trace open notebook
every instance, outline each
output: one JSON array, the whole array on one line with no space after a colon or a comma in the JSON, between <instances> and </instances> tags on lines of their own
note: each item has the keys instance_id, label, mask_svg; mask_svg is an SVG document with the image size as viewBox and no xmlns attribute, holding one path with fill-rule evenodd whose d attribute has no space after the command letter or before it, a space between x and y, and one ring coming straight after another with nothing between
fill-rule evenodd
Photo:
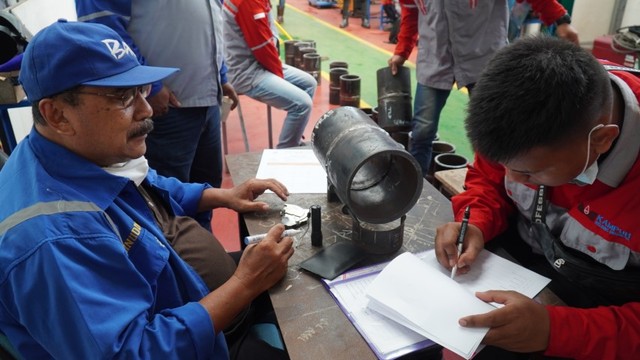
<instances>
[{"instance_id":1,"label":"open notebook","mask_svg":"<svg viewBox=\"0 0 640 360\"><path fill-rule=\"evenodd\" d=\"M388 264L384 269L367 287L368 308L468 359L472 357L477 350L488 328L464 328L458 325L458 319L464 316L489 312L499 305L486 303L476 298L473 292L491 290L514 290L532 298L546 286L550 280L514 263L485 250L478 256L469 273L450 279L450 272L437 263L434 250L427 252L420 258L410 253L401 254Z\"/></svg>"}]
</instances>

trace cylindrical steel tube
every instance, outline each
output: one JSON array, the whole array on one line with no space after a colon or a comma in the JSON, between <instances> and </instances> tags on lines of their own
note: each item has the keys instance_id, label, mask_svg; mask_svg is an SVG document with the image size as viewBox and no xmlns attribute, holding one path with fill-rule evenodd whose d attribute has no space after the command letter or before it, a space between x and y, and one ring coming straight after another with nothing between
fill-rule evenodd
<instances>
[{"instance_id":1,"label":"cylindrical steel tube","mask_svg":"<svg viewBox=\"0 0 640 360\"><path fill-rule=\"evenodd\" d=\"M344 61L332 61L329 65L329 69L338 68L343 68L348 69L348 63Z\"/></svg>"},{"instance_id":2,"label":"cylindrical steel tube","mask_svg":"<svg viewBox=\"0 0 640 360\"><path fill-rule=\"evenodd\" d=\"M330 72L329 103L333 105L340 105L340 76L345 75L343 74L348 74L348 69L344 68L331 68Z\"/></svg>"},{"instance_id":3,"label":"cylindrical steel tube","mask_svg":"<svg viewBox=\"0 0 640 360\"><path fill-rule=\"evenodd\" d=\"M378 124L384 129L390 132L399 131L411 131L412 107L411 102L412 98L411 93L411 81L409 68L405 67L399 67L396 76L391 73L390 67L385 67L377 70L378 113Z\"/></svg>"},{"instance_id":4,"label":"cylindrical steel tube","mask_svg":"<svg viewBox=\"0 0 640 360\"><path fill-rule=\"evenodd\" d=\"M294 66L294 57L295 49L294 45L300 41L297 40L288 40L284 42L285 54L285 64L292 66Z\"/></svg>"},{"instance_id":5,"label":"cylindrical steel tube","mask_svg":"<svg viewBox=\"0 0 640 360\"><path fill-rule=\"evenodd\" d=\"M434 159L435 164L434 168L434 172L443 170L447 170L464 168L468 165L468 160L463 156L459 154L451 153L444 153L437 155Z\"/></svg>"},{"instance_id":6,"label":"cylindrical steel tube","mask_svg":"<svg viewBox=\"0 0 640 360\"><path fill-rule=\"evenodd\" d=\"M297 63L300 70L306 71L306 69L304 66L304 56L305 54L316 53L316 49L311 47L302 47L304 48L300 48L298 54L298 58L294 60Z\"/></svg>"},{"instance_id":7,"label":"cylindrical steel tube","mask_svg":"<svg viewBox=\"0 0 640 360\"><path fill-rule=\"evenodd\" d=\"M361 80L360 76L351 74L340 75L340 106L347 106L360 107L360 90Z\"/></svg>"},{"instance_id":8,"label":"cylindrical steel tube","mask_svg":"<svg viewBox=\"0 0 640 360\"><path fill-rule=\"evenodd\" d=\"M433 176L435 169L435 157L440 154L449 153L455 153L456 149L454 145L448 142L442 141L432 141L432 150L431 161L430 166L428 170L428 175Z\"/></svg>"},{"instance_id":9,"label":"cylindrical steel tube","mask_svg":"<svg viewBox=\"0 0 640 360\"><path fill-rule=\"evenodd\" d=\"M299 62L301 58L300 53L300 49L302 48L311 47L309 42L297 41L293 46L294 49L293 66L297 68L300 68L300 64Z\"/></svg>"},{"instance_id":10,"label":"cylindrical steel tube","mask_svg":"<svg viewBox=\"0 0 640 360\"><path fill-rule=\"evenodd\" d=\"M321 56L316 53L304 53L303 56L303 64L304 70L312 76L316 81L319 86L321 82Z\"/></svg>"},{"instance_id":11,"label":"cylindrical steel tube","mask_svg":"<svg viewBox=\"0 0 640 360\"><path fill-rule=\"evenodd\" d=\"M416 203L422 190L423 180L418 162L404 148L390 137L387 132L378 126L362 111L353 107L339 107L324 114L315 125L312 134L313 150L320 162L326 168L329 181L334 187L338 198L348 207L351 214L361 221L376 224L388 223L397 219L406 214Z\"/></svg>"}]
</instances>

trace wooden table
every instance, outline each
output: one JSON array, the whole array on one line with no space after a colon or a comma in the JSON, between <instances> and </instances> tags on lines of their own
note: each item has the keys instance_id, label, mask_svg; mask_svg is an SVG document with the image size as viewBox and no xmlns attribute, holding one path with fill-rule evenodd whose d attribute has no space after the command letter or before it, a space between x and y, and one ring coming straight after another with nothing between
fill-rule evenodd
<instances>
[{"instance_id":1,"label":"wooden table","mask_svg":"<svg viewBox=\"0 0 640 360\"><path fill-rule=\"evenodd\" d=\"M319 279L300 269L299 263L313 255L320 249L310 246L310 230L295 245L295 253L290 260L288 273L282 281L270 290L270 295L287 348L291 359L309 359L353 360L376 359L375 355L336 303ZM406 251L419 252L433 247L436 226L453 219L449 200L430 184L425 181L420 199L408 214L405 224L403 247L398 253ZM320 205L322 209L322 222L323 246L326 247L338 241L351 241L351 218L342 213L342 204L338 202L328 202L325 194L291 194L286 202L307 208L313 205ZM283 208L284 203L273 194L263 194L260 199L270 204L270 211L263 213L249 213L242 216L249 234L263 233L280 221L279 211ZM226 159L233 182L237 184L255 177L259 165L261 153L229 154ZM366 263L387 261L397 254L386 256L371 257ZM552 297L544 302L553 302Z\"/></svg>"},{"instance_id":2,"label":"wooden table","mask_svg":"<svg viewBox=\"0 0 640 360\"><path fill-rule=\"evenodd\" d=\"M464 182L467 172L467 168L460 168L462 169L443 170L435 172L434 176L437 181L440 191L446 196L450 197L458 194L464 191Z\"/></svg>"}]
</instances>

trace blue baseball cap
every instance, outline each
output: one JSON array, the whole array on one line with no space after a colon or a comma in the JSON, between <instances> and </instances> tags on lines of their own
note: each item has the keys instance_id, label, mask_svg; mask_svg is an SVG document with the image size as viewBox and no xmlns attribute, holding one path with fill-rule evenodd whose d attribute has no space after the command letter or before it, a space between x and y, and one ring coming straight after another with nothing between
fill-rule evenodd
<instances>
[{"instance_id":1,"label":"blue baseball cap","mask_svg":"<svg viewBox=\"0 0 640 360\"><path fill-rule=\"evenodd\" d=\"M62 19L37 33L29 43L24 53L19 76L19 80L31 102L37 101L80 85L112 87L132 87L156 82L174 73L180 69L140 65L135 54L116 32L107 26L93 23L71 22Z\"/></svg>"}]
</instances>

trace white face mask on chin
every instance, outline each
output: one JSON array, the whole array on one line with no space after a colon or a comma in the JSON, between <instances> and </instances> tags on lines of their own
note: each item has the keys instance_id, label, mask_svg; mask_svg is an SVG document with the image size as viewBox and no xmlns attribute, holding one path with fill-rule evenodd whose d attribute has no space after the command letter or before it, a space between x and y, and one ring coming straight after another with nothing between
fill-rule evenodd
<instances>
[{"instance_id":1,"label":"white face mask on chin","mask_svg":"<svg viewBox=\"0 0 640 360\"><path fill-rule=\"evenodd\" d=\"M599 169L597 160L590 166L586 169L584 169L582 173L572 180L571 183L581 186L590 185L594 183L597 177Z\"/></svg>"},{"instance_id":2,"label":"white face mask on chin","mask_svg":"<svg viewBox=\"0 0 640 360\"><path fill-rule=\"evenodd\" d=\"M147 160L143 155L141 157L127 161L127 162L115 164L108 167L104 167L103 169L112 175L124 177L128 178L136 184L138 187L146 177L148 172L149 168Z\"/></svg>"},{"instance_id":3,"label":"white face mask on chin","mask_svg":"<svg viewBox=\"0 0 640 360\"><path fill-rule=\"evenodd\" d=\"M569 183L571 183L580 186L590 185L594 183L597 177L599 169L598 166L599 153L596 159L590 167L588 164L589 160L591 137L592 132L601 128L608 127L618 127L618 125L612 124L606 125L600 124L593 127L590 131L588 135L587 157L582 172Z\"/></svg>"}]
</instances>

